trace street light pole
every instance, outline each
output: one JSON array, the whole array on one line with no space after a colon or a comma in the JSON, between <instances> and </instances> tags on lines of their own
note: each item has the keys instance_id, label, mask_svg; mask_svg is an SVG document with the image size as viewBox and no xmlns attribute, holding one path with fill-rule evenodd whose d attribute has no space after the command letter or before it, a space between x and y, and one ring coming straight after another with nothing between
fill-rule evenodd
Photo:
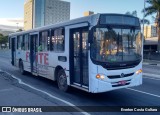
<instances>
[{"instance_id":1,"label":"street light pole","mask_svg":"<svg viewBox=\"0 0 160 115\"><path fill-rule=\"evenodd\" d=\"M17 28L18 30L18 25L19 23L17 21L16 25L17 23Z\"/></svg>"},{"instance_id":2,"label":"street light pole","mask_svg":"<svg viewBox=\"0 0 160 115\"><path fill-rule=\"evenodd\" d=\"M144 34L144 25L145 13L145 8L146 0L144 0L144 8L143 21L143 36Z\"/></svg>"},{"instance_id":3,"label":"street light pole","mask_svg":"<svg viewBox=\"0 0 160 115\"><path fill-rule=\"evenodd\" d=\"M143 21L143 34L142 47L143 51L142 49L143 53L144 54L144 44L145 40L144 33L144 25L145 13L145 6L146 0L144 0L144 8ZM142 60L144 57L143 58L144 55L142 55L142 56ZM147 31L146 30L146 32L147 32Z\"/></svg>"}]
</instances>

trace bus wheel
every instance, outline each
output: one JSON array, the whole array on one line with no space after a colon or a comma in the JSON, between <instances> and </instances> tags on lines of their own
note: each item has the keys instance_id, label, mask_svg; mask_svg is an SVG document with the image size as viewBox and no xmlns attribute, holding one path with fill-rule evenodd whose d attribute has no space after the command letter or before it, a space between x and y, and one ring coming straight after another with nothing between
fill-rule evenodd
<instances>
[{"instance_id":1,"label":"bus wheel","mask_svg":"<svg viewBox=\"0 0 160 115\"><path fill-rule=\"evenodd\" d=\"M58 73L58 79L57 80L59 89L65 92L68 90L67 79L66 75L64 71L65 70L60 70Z\"/></svg>"},{"instance_id":2,"label":"bus wheel","mask_svg":"<svg viewBox=\"0 0 160 115\"><path fill-rule=\"evenodd\" d=\"M23 61L20 61L19 64L19 68L22 75L26 74L25 73L24 66L23 65Z\"/></svg>"}]
</instances>

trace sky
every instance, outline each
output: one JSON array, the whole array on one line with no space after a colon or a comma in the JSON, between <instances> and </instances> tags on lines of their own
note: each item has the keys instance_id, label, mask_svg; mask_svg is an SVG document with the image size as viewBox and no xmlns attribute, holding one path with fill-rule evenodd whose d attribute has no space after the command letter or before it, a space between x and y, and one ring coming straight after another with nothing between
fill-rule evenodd
<instances>
[{"instance_id":1,"label":"sky","mask_svg":"<svg viewBox=\"0 0 160 115\"><path fill-rule=\"evenodd\" d=\"M143 17L142 9L144 8L144 0L64 0L62 1L67 1L71 3L71 19L78 18L78 17L82 17L84 12L87 11L94 11L94 13L119 13L124 14L128 11L131 12L135 10L137 11L138 17L142 19ZM6 19L10 18L14 18L23 19L24 11L23 6L24 8L24 1L26 0L1 0L0 3L0 24L2 23L1 19L4 18ZM151 17L147 17L151 22L152 23L153 21ZM146 5L147 7L147 4Z\"/></svg>"}]
</instances>

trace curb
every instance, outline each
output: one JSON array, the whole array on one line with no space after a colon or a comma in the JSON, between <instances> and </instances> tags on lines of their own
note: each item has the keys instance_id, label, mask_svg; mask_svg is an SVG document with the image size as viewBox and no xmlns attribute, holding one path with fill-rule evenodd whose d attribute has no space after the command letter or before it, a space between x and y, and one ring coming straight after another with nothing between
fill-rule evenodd
<instances>
[{"instance_id":1,"label":"curb","mask_svg":"<svg viewBox=\"0 0 160 115\"><path fill-rule=\"evenodd\" d=\"M143 62L143 65L147 65L156 66L160 67L160 64L153 63L149 63Z\"/></svg>"},{"instance_id":2,"label":"curb","mask_svg":"<svg viewBox=\"0 0 160 115\"><path fill-rule=\"evenodd\" d=\"M160 64L160 60L155 60L143 59L143 61L148 61L159 62Z\"/></svg>"}]
</instances>

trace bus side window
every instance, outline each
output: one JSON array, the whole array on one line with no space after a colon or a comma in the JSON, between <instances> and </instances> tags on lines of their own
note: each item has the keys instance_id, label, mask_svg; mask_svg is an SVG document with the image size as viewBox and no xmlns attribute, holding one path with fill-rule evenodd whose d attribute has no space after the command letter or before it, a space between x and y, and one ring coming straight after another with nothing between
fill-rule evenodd
<instances>
[{"instance_id":1,"label":"bus side window","mask_svg":"<svg viewBox=\"0 0 160 115\"><path fill-rule=\"evenodd\" d=\"M22 35L20 36L18 36L17 39L17 49L19 50L23 50L24 48L24 40Z\"/></svg>"},{"instance_id":2,"label":"bus side window","mask_svg":"<svg viewBox=\"0 0 160 115\"><path fill-rule=\"evenodd\" d=\"M22 36L22 40L21 47L22 50L25 50L25 40L24 36Z\"/></svg>"},{"instance_id":3,"label":"bus side window","mask_svg":"<svg viewBox=\"0 0 160 115\"><path fill-rule=\"evenodd\" d=\"M55 51L55 45L56 39L54 35L54 30L52 30L51 33L51 49L49 50L54 51Z\"/></svg>"},{"instance_id":4,"label":"bus side window","mask_svg":"<svg viewBox=\"0 0 160 115\"><path fill-rule=\"evenodd\" d=\"M65 40L64 33L64 29L60 28L61 29L52 30L51 37L52 41L51 39L51 51L61 52L65 50L64 49L65 45L64 46Z\"/></svg>"},{"instance_id":5,"label":"bus side window","mask_svg":"<svg viewBox=\"0 0 160 115\"><path fill-rule=\"evenodd\" d=\"M25 35L24 36L24 42L25 46L24 50L26 51L29 50L29 35L27 34Z\"/></svg>"},{"instance_id":6,"label":"bus side window","mask_svg":"<svg viewBox=\"0 0 160 115\"><path fill-rule=\"evenodd\" d=\"M60 29L59 32L57 44L57 47L58 51L64 51L64 45L65 47L64 43L65 45L64 41L65 43L64 33L64 29Z\"/></svg>"},{"instance_id":7,"label":"bus side window","mask_svg":"<svg viewBox=\"0 0 160 115\"><path fill-rule=\"evenodd\" d=\"M38 51L49 51L50 43L49 31L44 31L40 33L39 44Z\"/></svg>"}]
</instances>

